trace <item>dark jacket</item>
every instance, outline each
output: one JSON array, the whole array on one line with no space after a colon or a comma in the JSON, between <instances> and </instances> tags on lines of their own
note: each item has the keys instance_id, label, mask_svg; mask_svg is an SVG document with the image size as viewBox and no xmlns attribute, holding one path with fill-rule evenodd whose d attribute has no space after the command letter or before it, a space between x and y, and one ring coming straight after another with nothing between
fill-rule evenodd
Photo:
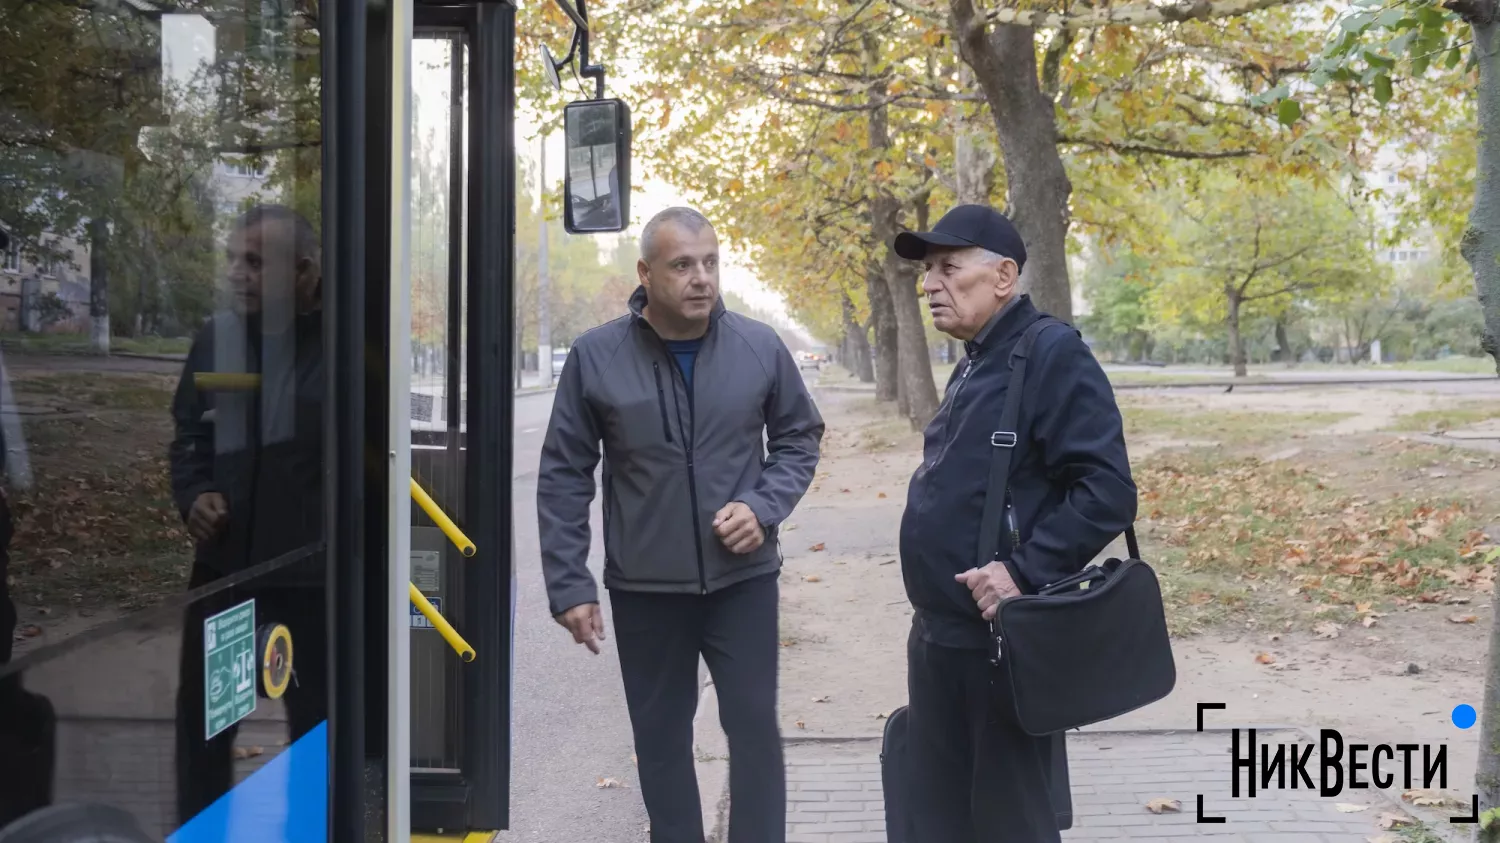
<instances>
[{"instance_id":1,"label":"dark jacket","mask_svg":"<svg viewBox=\"0 0 1500 843\"><path fill-rule=\"evenodd\" d=\"M199 495L212 490L225 496L228 509L228 526L216 540L198 544L195 563L224 576L298 550L315 548L323 539L324 505L323 495L324 381L321 312L298 317L293 329L279 336L263 336L257 322L219 313L201 329L190 351L172 405L175 435L169 449L173 498L184 520ZM261 375L259 388L244 390L199 389L193 376L199 373L251 373ZM309 585L320 577L317 565L295 565Z\"/></svg>"},{"instance_id":2,"label":"dark jacket","mask_svg":"<svg viewBox=\"0 0 1500 843\"><path fill-rule=\"evenodd\" d=\"M607 587L633 591L704 594L781 568L777 529L804 495L815 473L824 425L791 354L771 327L716 306L693 367L691 388L665 344L641 314L646 302L645 289L637 289L630 301L630 314L582 334L571 348L561 374L540 461L537 495L540 547L552 614L598 599L596 585L586 566L590 543L589 508L595 492L594 472L603 450L604 581ZM768 532L764 545L746 556L731 553L712 530L715 512L734 501L745 502Z\"/></svg>"},{"instance_id":3,"label":"dark jacket","mask_svg":"<svg viewBox=\"0 0 1500 843\"><path fill-rule=\"evenodd\" d=\"M1023 593L1031 593L1082 569L1134 521L1138 501L1124 442L1122 419L1107 376L1075 331L1057 325L1040 333L1028 362L1010 482L1020 543L1016 548L1002 547L1002 557ZM1010 353L1027 327L1042 315L1025 295L995 317L973 342L948 383L943 403L925 431L923 463L912 478L901 528L900 547L904 581L924 639L936 645L970 648L988 647L987 628L972 595L954 576L977 565L979 527L991 460L991 434L997 430L1010 378Z\"/></svg>"}]
</instances>

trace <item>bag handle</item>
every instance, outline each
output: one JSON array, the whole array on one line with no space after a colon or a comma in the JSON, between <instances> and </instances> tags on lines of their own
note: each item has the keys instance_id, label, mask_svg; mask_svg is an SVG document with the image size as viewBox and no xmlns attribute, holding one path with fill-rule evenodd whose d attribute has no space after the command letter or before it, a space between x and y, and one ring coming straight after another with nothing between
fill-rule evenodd
<instances>
[{"instance_id":1,"label":"bag handle","mask_svg":"<svg viewBox=\"0 0 1500 843\"><path fill-rule=\"evenodd\" d=\"M977 568L982 568L996 560L1000 547L1000 533L1013 453L1019 439L1020 404L1029 356L1037 338L1048 327L1068 324L1052 316L1043 316L1029 326L1011 353L1012 372L997 430L990 435L992 448L990 472L979 532ZM1141 559L1133 524L1125 530L1128 555L1133 559ZM1042 589L1051 584L1039 584Z\"/></svg>"}]
</instances>

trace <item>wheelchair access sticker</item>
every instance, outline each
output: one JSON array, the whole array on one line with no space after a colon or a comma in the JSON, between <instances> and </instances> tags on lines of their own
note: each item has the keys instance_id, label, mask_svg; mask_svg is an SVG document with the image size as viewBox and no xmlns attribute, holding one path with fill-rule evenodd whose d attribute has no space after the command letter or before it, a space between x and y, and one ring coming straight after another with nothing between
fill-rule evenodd
<instances>
[{"instance_id":1,"label":"wheelchair access sticker","mask_svg":"<svg viewBox=\"0 0 1500 843\"><path fill-rule=\"evenodd\" d=\"M204 620L204 703L206 739L211 739L250 715L256 710L255 607L253 598Z\"/></svg>"}]
</instances>

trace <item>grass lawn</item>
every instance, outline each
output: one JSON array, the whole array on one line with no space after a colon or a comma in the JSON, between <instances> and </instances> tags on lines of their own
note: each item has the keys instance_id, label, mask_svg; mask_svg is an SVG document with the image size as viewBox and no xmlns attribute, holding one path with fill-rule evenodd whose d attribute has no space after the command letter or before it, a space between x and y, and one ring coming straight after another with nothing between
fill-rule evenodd
<instances>
[{"instance_id":1,"label":"grass lawn","mask_svg":"<svg viewBox=\"0 0 1500 843\"><path fill-rule=\"evenodd\" d=\"M45 354L90 354L90 343L87 336L75 334L49 334L8 333L0 335L0 347L6 350ZM111 352L135 354L187 354L191 344L191 338L134 337L111 337Z\"/></svg>"}]
</instances>

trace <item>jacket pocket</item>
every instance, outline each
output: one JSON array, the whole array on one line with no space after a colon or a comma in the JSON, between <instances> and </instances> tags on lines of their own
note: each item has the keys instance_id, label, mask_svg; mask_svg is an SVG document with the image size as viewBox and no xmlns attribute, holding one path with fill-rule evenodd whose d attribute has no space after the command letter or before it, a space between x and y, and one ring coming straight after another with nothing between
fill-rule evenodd
<instances>
[{"instance_id":1,"label":"jacket pocket","mask_svg":"<svg viewBox=\"0 0 1500 843\"><path fill-rule=\"evenodd\" d=\"M668 443L672 443L673 439L667 411L666 397L662 381L659 363L653 361L653 369L661 419L665 438Z\"/></svg>"}]
</instances>

